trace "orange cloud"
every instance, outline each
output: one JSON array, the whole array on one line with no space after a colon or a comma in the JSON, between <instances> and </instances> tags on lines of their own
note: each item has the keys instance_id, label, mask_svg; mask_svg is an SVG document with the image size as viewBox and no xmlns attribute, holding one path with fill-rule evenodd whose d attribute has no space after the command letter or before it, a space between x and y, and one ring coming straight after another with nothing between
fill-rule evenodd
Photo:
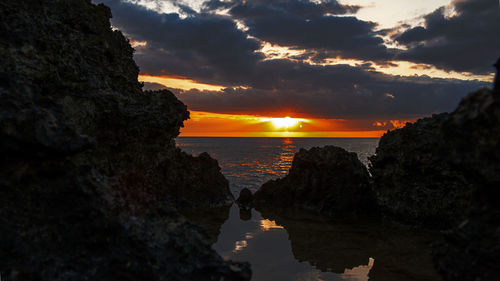
<instances>
[{"instance_id":1,"label":"orange cloud","mask_svg":"<svg viewBox=\"0 0 500 281\"><path fill-rule=\"evenodd\" d=\"M390 129L396 129L404 127L408 122L413 122L416 120L414 119L410 120L398 120L378 121L374 121L372 124L373 127L383 128Z\"/></svg>"},{"instance_id":2,"label":"orange cloud","mask_svg":"<svg viewBox=\"0 0 500 281\"><path fill-rule=\"evenodd\" d=\"M415 120L390 120L390 122L393 126L393 127L397 129L397 128L401 128L405 126L407 122L412 122Z\"/></svg>"},{"instance_id":3,"label":"orange cloud","mask_svg":"<svg viewBox=\"0 0 500 281\"><path fill-rule=\"evenodd\" d=\"M210 91L222 91L225 87L220 85L216 85L201 83L184 77L168 76L159 76L143 75L139 75L138 80L141 82L147 82L160 84L168 88L178 89L185 90L197 89L201 91L207 90Z\"/></svg>"}]
</instances>

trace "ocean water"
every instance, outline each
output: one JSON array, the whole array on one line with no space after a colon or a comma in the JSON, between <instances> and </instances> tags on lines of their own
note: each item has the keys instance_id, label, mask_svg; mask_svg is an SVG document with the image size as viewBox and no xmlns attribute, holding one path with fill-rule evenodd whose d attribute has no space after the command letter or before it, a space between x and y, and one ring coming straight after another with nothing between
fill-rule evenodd
<instances>
[{"instance_id":1,"label":"ocean water","mask_svg":"<svg viewBox=\"0 0 500 281\"><path fill-rule=\"evenodd\" d=\"M252 270L252 281L280 281L351 280L355 281L378 280L385 281L424 280L441 280L432 265L430 244L436 241L436 233L421 231L371 220L332 218L302 211L290 210L240 210L235 204L214 217L206 213L199 215L192 220L205 226L213 243L212 247L225 259L250 262ZM178 146L187 152L196 155L202 152L207 152L218 161L223 173L229 181L232 193L237 197L241 189L246 187L253 191L257 190L265 181L286 175L291 165L294 154L301 148L309 148L317 146L334 145L342 147L349 151L356 152L363 163L368 164L367 157L374 154L379 139L313 138L223 138L181 137L176 140Z\"/></svg>"},{"instance_id":2,"label":"ocean water","mask_svg":"<svg viewBox=\"0 0 500 281\"><path fill-rule=\"evenodd\" d=\"M197 155L203 152L207 152L218 161L223 173L230 183L230 188L235 196L239 195L240 190L246 187L255 192L265 181L285 176L287 174L292 162L294 154L301 148L308 149L314 147L321 147L327 145L333 145L341 147L349 151L356 152L360 160L366 165L368 164L368 157L374 154L378 143L378 138L239 138L235 137L231 138L223 137L219 138L205 137L179 137L176 140L178 146L190 154Z\"/></svg>"}]
</instances>

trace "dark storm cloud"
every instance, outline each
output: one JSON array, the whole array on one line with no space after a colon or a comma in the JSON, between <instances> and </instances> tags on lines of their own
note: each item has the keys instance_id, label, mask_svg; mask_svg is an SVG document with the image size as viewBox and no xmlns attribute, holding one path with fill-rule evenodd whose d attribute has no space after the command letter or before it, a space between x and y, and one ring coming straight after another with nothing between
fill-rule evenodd
<instances>
[{"instance_id":1,"label":"dark storm cloud","mask_svg":"<svg viewBox=\"0 0 500 281\"><path fill-rule=\"evenodd\" d=\"M256 40L247 38L246 34L236 28L235 24L230 18L213 15L200 15L193 17L180 18L178 14L160 14L137 5L116 0L104 0L103 3L111 7L113 16L112 23L132 38L139 41L147 41L147 46L141 49L136 58L144 73L158 74L162 73L186 76L193 76L207 82L213 82L217 80L230 84L234 80L239 80L238 76L242 76L253 70L248 68L263 58L263 54L254 52L260 48L260 43Z\"/></svg>"},{"instance_id":2,"label":"dark storm cloud","mask_svg":"<svg viewBox=\"0 0 500 281\"><path fill-rule=\"evenodd\" d=\"M133 39L148 42L147 46L139 47L135 59L141 68L141 72L154 75L173 74L187 77L196 81L227 86L224 92L177 91L179 98L188 105L189 109L225 113L265 114L291 111L306 116L337 118L410 118L450 110L455 107L461 96L485 83L467 82L456 80L434 79L426 77L410 78L392 76L374 72L370 64L364 64L354 67L346 65L323 66L288 60L264 60L264 56L257 51L260 47L258 40L247 37L246 33L238 29L231 18L208 13L182 18L175 14L160 14L129 3L123 3L117 0L105 0L105 4L111 6L114 18L111 22ZM365 33L359 32L353 27L352 33L361 36L370 31L373 26L368 23L364 27ZM331 51L312 51L312 56ZM354 18L345 18L349 21L356 23ZM245 85L248 89L236 88Z\"/></svg>"},{"instance_id":3,"label":"dark storm cloud","mask_svg":"<svg viewBox=\"0 0 500 281\"><path fill-rule=\"evenodd\" d=\"M205 2L203 6L203 11L208 11L220 9L226 9L231 8L233 14L237 13L241 16L248 18L267 16L272 16L279 12L303 18L308 18L320 16L327 14L351 14L357 12L361 6L351 5L343 5L334 0L329 0L318 2L313 2L306 0L276 0L272 1L266 0L262 0L244 1L240 0L226 1L211 0Z\"/></svg>"},{"instance_id":4,"label":"dark storm cloud","mask_svg":"<svg viewBox=\"0 0 500 281\"><path fill-rule=\"evenodd\" d=\"M249 28L248 33L262 40L283 46L302 49L314 49L321 52L326 52L333 57L353 58L369 60L383 60L392 58L394 51L385 47L382 39L374 30L377 25L372 22L363 21L353 17L333 15L355 12L360 7L344 6L335 1L318 4L309 1L291 0L285 1L243 1L230 8L230 15L243 21Z\"/></svg>"},{"instance_id":5,"label":"dark storm cloud","mask_svg":"<svg viewBox=\"0 0 500 281\"><path fill-rule=\"evenodd\" d=\"M491 64L500 56L500 9L498 0L470 0L468 1L453 1L457 15L450 18L445 16L445 8L442 7L425 16L425 25L409 29L395 37L398 42L407 46L410 49L397 57L400 59L417 62L431 64L446 70L465 71L484 74L492 72Z\"/></svg>"},{"instance_id":6,"label":"dark storm cloud","mask_svg":"<svg viewBox=\"0 0 500 281\"><path fill-rule=\"evenodd\" d=\"M226 89L223 93L206 91L202 92L195 90L178 92L178 97L189 105L189 109L225 113L253 114L258 113L262 115L292 112L296 115L325 118L340 118L349 119L372 118L383 118L392 119L413 118L454 109L463 95L485 84L447 79L434 79L427 77L395 77L373 72L368 72L361 68L346 66L322 66L299 65L282 61L269 61L267 65L261 65L263 73L271 74L273 69L279 69L280 73L262 80L260 85L247 89Z\"/></svg>"}]
</instances>

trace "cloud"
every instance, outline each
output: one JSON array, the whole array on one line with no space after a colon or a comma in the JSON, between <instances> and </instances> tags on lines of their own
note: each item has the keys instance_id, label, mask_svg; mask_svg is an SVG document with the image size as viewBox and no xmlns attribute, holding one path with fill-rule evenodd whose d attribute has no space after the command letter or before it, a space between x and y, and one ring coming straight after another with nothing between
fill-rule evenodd
<instances>
[{"instance_id":1,"label":"cloud","mask_svg":"<svg viewBox=\"0 0 500 281\"><path fill-rule=\"evenodd\" d=\"M408 29L394 36L395 40L409 48L407 52L403 52L396 58L422 63L430 64L445 70L464 71L479 74L487 74L493 71L492 65L500 55L500 9L498 1L490 0L454 0L453 4L454 10L449 16L446 7L438 8L433 12L424 16L425 25Z\"/></svg>"},{"instance_id":2,"label":"cloud","mask_svg":"<svg viewBox=\"0 0 500 281\"><path fill-rule=\"evenodd\" d=\"M141 48L135 58L137 62L141 67L143 73L163 73L194 77L208 83L219 79L228 85L253 71L250 67L263 58L263 54L256 52L260 48L260 44L257 40L248 38L246 34L239 30L233 20L227 17L212 15L199 15L195 17L180 18L178 14L161 14L137 5L117 0L104 0L103 3L111 7L113 16L112 23L119 28L128 36L138 41L144 41L148 44Z\"/></svg>"},{"instance_id":3,"label":"cloud","mask_svg":"<svg viewBox=\"0 0 500 281\"><path fill-rule=\"evenodd\" d=\"M423 77L408 78L398 77L392 77L376 73L368 73L361 69L345 66L312 67L307 65L296 66L288 72L283 71L276 83L264 83L264 87L254 87L246 89L227 89L223 92L177 91L177 96L193 110L235 114L290 115L300 117L330 118L341 119L365 119L369 118L388 119L409 119L446 111L450 111L454 109L462 96L484 84L464 81ZM395 98L387 97L388 90Z\"/></svg>"},{"instance_id":4,"label":"cloud","mask_svg":"<svg viewBox=\"0 0 500 281\"><path fill-rule=\"evenodd\" d=\"M308 1L292 0L285 1L242 1L231 7L229 13L234 17L243 21L249 29L248 33L262 40L283 46L304 49L312 49L330 57L355 58L369 60L386 60L394 57L394 51L385 47L383 40L375 31L377 24L372 22L363 21L351 16L338 16L338 14L355 13L360 7L342 5L335 1L330 1L317 3Z\"/></svg>"},{"instance_id":5,"label":"cloud","mask_svg":"<svg viewBox=\"0 0 500 281\"><path fill-rule=\"evenodd\" d=\"M113 15L112 23L133 39L147 44L138 46L135 58L143 74L182 76L200 82L226 86L223 92L197 91L177 91L177 95L192 110L225 113L272 115L283 113L323 118L376 118L389 120L411 118L451 110L457 105L460 98L469 92L486 84L473 81L465 81L450 79L435 79L424 76L416 77L403 77L387 75L374 71L370 64L362 64L358 66L340 65L312 65L299 60L276 59L268 60L259 52L261 42L238 28L231 17L205 12L183 18L176 14L161 14L130 3L123 3L117 0L104 0L105 4L111 6ZM369 38L374 25L345 16L352 25L339 21L339 25L345 27L347 31L339 30L339 34L345 32L345 37ZM320 47L324 43L321 38L307 38L305 32L299 32L300 36L291 34L289 39L295 38L300 44ZM299 9L286 8L299 19L300 25L305 15L316 15L322 12L309 12L298 15ZM354 41L334 43L346 52L351 48L355 52L356 47L349 45ZM317 20L334 21L318 16ZM388 93L396 98L388 97Z\"/></svg>"}]
</instances>

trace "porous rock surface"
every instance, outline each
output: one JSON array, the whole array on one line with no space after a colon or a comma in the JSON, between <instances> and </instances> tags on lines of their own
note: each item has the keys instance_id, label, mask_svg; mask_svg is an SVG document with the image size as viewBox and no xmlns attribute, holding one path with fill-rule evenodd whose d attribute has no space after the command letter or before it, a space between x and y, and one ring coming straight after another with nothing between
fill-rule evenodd
<instances>
[{"instance_id":1,"label":"porous rock surface","mask_svg":"<svg viewBox=\"0 0 500 281\"><path fill-rule=\"evenodd\" d=\"M498 99L500 89L496 88L493 92L486 88L470 94L463 99L459 106L443 124L444 140L449 144L450 154L450 160L466 178L473 188L471 208L466 213L464 220L445 233L445 242L436 246L434 253L436 265L443 275L445 280L497 280L500 275L500 116L500 99Z\"/></svg>"},{"instance_id":2,"label":"porous rock surface","mask_svg":"<svg viewBox=\"0 0 500 281\"><path fill-rule=\"evenodd\" d=\"M211 248L197 227L186 221L176 209L227 206L231 199L226 179L221 174L217 162L205 154L193 157L175 148L174 138L189 115L185 107L170 91L143 92L137 79L138 69L132 58L133 50L120 32L112 30L109 21L111 13L107 6L91 4L89 0L63 0L23 1L5 0L0 2L0 154L0 271L3 280L246 280L251 278L248 265L223 261Z\"/></svg>"},{"instance_id":3,"label":"porous rock surface","mask_svg":"<svg viewBox=\"0 0 500 281\"><path fill-rule=\"evenodd\" d=\"M500 101L494 97L499 91L485 88L469 94L463 99L457 109L451 113L438 115L420 120L413 124L407 124L404 128L386 133L381 139L375 155L370 158L376 196L382 211L389 216L408 223L445 229L452 228L446 232L445 241L436 246L434 253L435 263L446 280L495 280L500 275L500 237L499 233L500 217Z\"/></svg>"},{"instance_id":4,"label":"porous rock surface","mask_svg":"<svg viewBox=\"0 0 500 281\"><path fill-rule=\"evenodd\" d=\"M374 201L370 187L370 179L367 169L359 160L356 153L351 153L341 148L333 146L326 146L321 148L315 147L308 150L302 149L295 154L289 174L283 178L266 182L254 195L254 201L258 209L258 205L292 206L317 211L321 213L335 215L339 214L354 213L374 212Z\"/></svg>"},{"instance_id":5,"label":"porous rock surface","mask_svg":"<svg viewBox=\"0 0 500 281\"><path fill-rule=\"evenodd\" d=\"M457 170L451 162L442 160L449 157L448 144L443 140L442 123L449 118L449 114L443 113L429 118L423 118L414 123L408 123L404 128L387 132L380 140L374 156L370 157L370 171L374 180L377 202L384 214L394 219L411 224L422 224L433 227L449 227L463 218L465 212L470 206L470 197L472 193L472 187L461 172Z\"/></svg>"}]
</instances>

